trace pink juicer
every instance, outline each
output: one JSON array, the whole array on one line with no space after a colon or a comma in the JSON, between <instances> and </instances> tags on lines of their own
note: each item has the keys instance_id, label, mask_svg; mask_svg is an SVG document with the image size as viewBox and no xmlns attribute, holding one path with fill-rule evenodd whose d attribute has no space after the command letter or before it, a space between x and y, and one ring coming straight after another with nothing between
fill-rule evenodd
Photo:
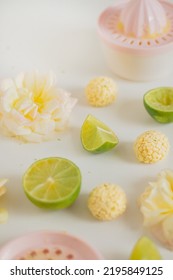
<instances>
[{"instance_id":1,"label":"pink juicer","mask_svg":"<svg viewBox=\"0 0 173 280\"><path fill-rule=\"evenodd\" d=\"M116 74L123 78L136 81L146 81L159 79L168 75L173 68L173 4L164 0L124 0L111 7L108 7L100 16L98 22L98 30L103 46L104 53L108 64L115 74Z\"/></svg>"},{"instance_id":2,"label":"pink juicer","mask_svg":"<svg viewBox=\"0 0 173 280\"><path fill-rule=\"evenodd\" d=\"M64 232L48 231L38 231L36 232L31 232L25 235L19 237L8 242L0 248L0 260L96 260L103 259L101 255L97 250L87 243L79 238Z\"/></svg>"}]
</instances>

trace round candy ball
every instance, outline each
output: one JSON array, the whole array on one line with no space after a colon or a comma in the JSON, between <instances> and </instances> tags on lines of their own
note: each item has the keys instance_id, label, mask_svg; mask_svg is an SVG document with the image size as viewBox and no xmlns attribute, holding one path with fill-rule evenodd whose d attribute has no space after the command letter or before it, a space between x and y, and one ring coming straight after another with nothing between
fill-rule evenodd
<instances>
[{"instance_id":1,"label":"round candy ball","mask_svg":"<svg viewBox=\"0 0 173 280\"><path fill-rule=\"evenodd\" d=\"M162 133L157 131L151 130L152 131L147 131L140 135L136 140L134 144L134 150L137 158L140 162L147 163L155 163L163 159L167 154L169 150L170 145L169 144L168 138Z\"/></svg>"},{"instance_id":2,"label":"round candy ball","mask_svg":"<svg viewBox=\"0 0 173 280\"><path fill-rule=\"evenodd\" d=\"M88 207L90 211L95 218L99 220L106 221L110 220L115 219L124 213L126 209L127 204L127 200L126 195L122 188L120 186L112 184L103 184L99 186L98 186L93 189L89 195L88 203Z\"/></svg>"},{"instance_id":3,"label":"round candy ball","mask_svg":"<svg viewBox=\"0 0 173 280\"><path fill-rule=\"evenodd\" d=\"M90 105L97 107L103 107L113 103L116 97L117 91L117 86L115 82L110 78L106 77L99 77L94 79L89 82L85 89L85 93L88 101Z\"/></svg>"}]
</instances>

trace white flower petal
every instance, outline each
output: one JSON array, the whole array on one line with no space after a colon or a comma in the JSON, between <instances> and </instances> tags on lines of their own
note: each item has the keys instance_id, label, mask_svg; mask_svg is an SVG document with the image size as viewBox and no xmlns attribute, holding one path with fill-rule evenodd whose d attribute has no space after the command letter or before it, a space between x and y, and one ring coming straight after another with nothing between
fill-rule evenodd
<instances>
[{"instance_id":1,"label":"white flower petal","mask_svg":"<svg viewBox=\"0 0 173 280\"><path fill-rule=\"evenodd\" d=\"M19 125L22 126L29 125L30 121L31 120L27 120L24 115L23 115L15 109L12 109L11 113L10 114L10 115L5 116L5 120L11 119Z\"/></svg>"},{"instance_id":2,"label":"white flower petal","mask_svg":"<svg viewBox=\"0 0 173 280\"><path fill-rule=\"evenodd\" d=\"M11 87L11 88L6 91L4 95L1 96L0 101L1 105L0 107L3 109L0 109L6 112L10 112L12 108L14 103L18 97L18 93L17 93L16 89Z\"/></svg>"},{"instance_id":3,"label":"white flower petal","mask_svg":"<svg viewBox=\"0 0 173 280\"><path fill-rule=\"evenodd\" d=\"M170 184L173 192L173 171L171 170L163 170L163 171L159 173L158 178L165 178Z\"/></svg>"},{"instance_id":4,"label":"white flower petal","mask_svg":"<svg viewBox=\"0 0 173 280\"><path fill-rule=\"evenodd\" d=\"M163 221L162 225L163 235L163 236L166 242L171 246L173 246L173 214L169 216Z\"/></svg>"},{"instance_id":5,"label":"white flower petal","mask_svg":"<svg viewBox=\"0 0 173 280\"><path fill-rule=\"evenodd\" d=\"M29 108L28 109L24 111L24 116L25 116L31 119L32 120L36 119L36 118L38 111L38 106L34 104L34 105Z\"/></svg>"},{"instance_id":6,"label":"white flower petal","mask_svg":"<svg viewBox=\"0 0 173 280\"><path fill-rule=\"evenodd\" d=\"M19 74L15 79L15 83L16 87L20 89L21 88L23 88L23 83L25 75L23 72Z\"/></svg>"},{"instance_id":7,"label":"white flower petal","mask_svg":"<svg viewBox=\"0 0 173 280\"><path fill-rule=\"evenodd\" d=\"M70 97L70 93L67 92L63 90L59 90L59 96L58 94L59 101L59 105L57 109L53 114L54 117L60 119L65 117L66 116L68 118L73 108L76 104L78 99Z\"/></svg>"},{"instance_id":8,"label":"white flower petal","mask_svg":"<svg viewBox=\"0 0 173 280\"><path fill-rule=\"evenodd\" d=\"M54 99L51 100L46 103L42 112L45 114L45 113L50 115L53 114L53 113L59 106L60 105L58 100Z\"/></svg>"},{"instance_id":9,"label":"white flower petal","mask_svg":"<svg viewBox=\"0 0 173 280\"><path fill-rule=\"evenodd\" d=\"M55 73L54 74L51 70L48 74L48 78L44 79L46 80L45 89L46 91L50 89L50 88L55 86L57 82L57 79Z\"/></svg>"},{"instance_id":10,"label":"white flower petal","mask_svg":"<svg viewBox=\"0 0 173 280\"><path fill-rule=\"evenodd\" d=\"M32 118L32 120L36 117L38 110L38 105L35 104L32 99L29 99L28 97L25 97L21 98L17 101L15 105L15 109L19 111L21 115L22 113L24 117L29 119L31 120Z\"/></svg>"},{"instance_id":11,"label":"white flower petal","mask_svg":"<svg viewBox=\"0 0 173 280\"><path fill-rule=\"evenodd\" d=\"M6 209L2 208L0 208L0 223L5 223L7 221L8 217L8 213Z\"/></svg>"},{"instance_id":12,"label":"white flower petal","mask_svg":"<svg viewBox=\"0 0 173 280\"><path fill-rule=\"evenodd\" d=\"M5 194L7 190L5 186L1 186L0 189L0 197Z\"/></svg>"},{"instance_id":13,"label":"white flower petal","mask_svg":"<svg viewBox=\"0 0 173 280\"><path fill-rule=\"evenodd\" d=\"M51 120L42 120L38 121L35 121L32 125L32 131L34 131L34 132L39 134L46 135L52 132L53 130L54 132L55 126L55 122Z\"/></svg>"},{"instance_id":14,"label":"white flower petal","mask_svg":"<svg viewBox=\"0 0 173 280\"><path fill-rule=\"evenodd\" d=\"M31 93L32 91L32 96L36 98L43 94L44 94L46 88L46 83L48 83L47 78L48 80L48 77L41 75L36 71L32 73L27 73L25 74L25 78L24 82L25 88L27 88Z\"/></svg>"},{"instance_id":15,"label":"white flower petal","mask_svg":"<svg viewBox=\"0 0 173 280\"><path fill-rule=\"evenodd\" d=\"M146 190L142 195L140 201L140 209L143 215L144 219L144 223L146 226L150 226L155 225L163 221L169 217L173 212L173 197L172 180L170 174L171 173L166 171L164 172L159 174L157 182L152 183Z\"/></svg>"},{"instance_id":16,"label":"white flower petal","mask_svg":"<svg viewBox=\"0 0 173 280\"><path fill-rule=\"evenodd\" d=\"M24 97L26 96L22 97L15 102L15 109L21 111L22 111L29 108L29 107L33 106L34 103L33 102L29 97Z\"/></svg>"},{"instance_id":17,"label":"white flower petal","mask_svg":"<svg viewBox=\"0 0 173 280\"><path fill-rule=\"evenodd\" d=\"M9 179L3 178L1 179L0 180L0 188L6 184L8 180Z\"/></svg>"},{"instance_id":18,"label":"white flower petal","mask_svg":"<svg viewBox=\"0 0 173 280\"><path fill-rule=\"evenodd\" d=\"M6 91L11 88L14 88L14 81L11 79L5 79L1 81L0 90L2 91L1 93L2 95L2 92Z\"/></svg>"},{"instance_id":19,"label":"white flower petal","mask_svg":"<svg viewBox=\"0 0 173 280\"><path fill-rule=\"evenodd\" d=\"M25 73L24 78L23 84L24 88L27 88L28 90L28 91L32 92L34 88L35 84L35 74L36 76L35 72L31 73Z\"/></svg>"},{"instance_id":20,"label":"white flower petal","mask_svg":"<svg viewBox=\"0 0 173 280\"><path fill-rule=\"evenodd\" d=\"M7 128L9 132L16 136L23 135L27 135L31 133L31 129L29 127L25 127L21 125L19 125L19 123L14 120L11 118L12 119L6 118L4 118L3 121L3 126Z\"/></svg>"},{"instance_id":21,"label":"white flower petal","mask_svg":"<svg viewBox=\"0 0 173 280\"><path fill-rule=\"evenodd\" d=\"M40 143L44 141L46 141L50 139L50 138L49 134L48 136L32 132L33 133L27 134L29 135L24 135L22 136L22 140L24 140L26 142Z\"/></svg>"}]
</instances>

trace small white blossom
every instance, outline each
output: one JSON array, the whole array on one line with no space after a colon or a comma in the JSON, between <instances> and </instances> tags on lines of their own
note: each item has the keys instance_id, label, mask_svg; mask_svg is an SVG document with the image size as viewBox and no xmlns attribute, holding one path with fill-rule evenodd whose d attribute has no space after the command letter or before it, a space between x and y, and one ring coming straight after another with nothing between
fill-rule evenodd
<instances>
[{"instance_id":1,"label":"small white blossom","mask_svg":"<svg viewBox=\"0 0 173 280\"><path fill-rule=\"evenodd\" d=\"M71 97L71 94L56 86L56 76L51 72L46 75L41 75L36 72L30 74L22 73L14 79L6 79L1 82L0 89L0 122L4 132L12 136L18 137L27 142L39 142L51 139L55 131L63 130L65 128L71 112L77 101L77 99Z\"/></svg>"},{"instance_id":2,"label":"small white blossom","mask_svg":"<svg viewBox=\"0 0 173 280\"><path fill-rule=\"evenodd\" d=\"M149 226L155 225L161 222L167 218L169 216L173 214L173 171L169 170L165 170L160 173L156 182L153 182L149 184L145 191L142 195L140 199L140 209L143 215L144 219L144 225Z\"/></svg>"}]
</instances>

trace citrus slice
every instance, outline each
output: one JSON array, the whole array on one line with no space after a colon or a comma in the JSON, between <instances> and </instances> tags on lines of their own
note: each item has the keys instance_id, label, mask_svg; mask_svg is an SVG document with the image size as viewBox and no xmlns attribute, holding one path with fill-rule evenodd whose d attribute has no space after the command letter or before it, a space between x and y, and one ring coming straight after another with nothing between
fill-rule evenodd
<instances>
[{"instance_id":1,"label":"citrus slice","mask_svg":"<svg viewBox=\"0 0 173 280\"><path fill-rule=\"evenodd\" d=\"M28 168L23 177L23 185L24 191L26 195L32 203L39 207L43 208L56 209L60 209L65 208L71 205L76 199L80 191L81 183L81 174L79 169L74 163L67 159L63 158L55 157L38 160L34 163Z\"/></svg>"},{"instance_id":2,"label":"citrus slice","mask_svg":"<svg viewBox=\"0 0 173 280\"><path fill-rule=\"evenodd\" d=\"M144 95L144 100L143 98L144 105L147 111L152 118L161 123L168 123L173 122L173 87L162 87L160 88L156 88L149 91Z\"/></svg>"},{"instance_id":3,"label":"citrus slice","mask_svg":"<svg viewBox=\"0 0 173 280\"><path fill-rule=\"evenodd\" d=\"M148 238L144 236L138 240L133 249L130 258L130 260L160 260L162 259L160 254L154 243Z\"/></svg>"},{"instance_id":4,"label":"citrus slice","mask_svg":"<svg viewBox=\"0 0 173 280\"><path fill-rule=\"evenodd\" d=\"M102 122L91 115L88 115L83 124L81 130L81 141L84 148L86 150L93 153L98 153L105 152L115 147L118 143L118 139L114 132L106 125Z\"/></svg>"}]
</instances>

